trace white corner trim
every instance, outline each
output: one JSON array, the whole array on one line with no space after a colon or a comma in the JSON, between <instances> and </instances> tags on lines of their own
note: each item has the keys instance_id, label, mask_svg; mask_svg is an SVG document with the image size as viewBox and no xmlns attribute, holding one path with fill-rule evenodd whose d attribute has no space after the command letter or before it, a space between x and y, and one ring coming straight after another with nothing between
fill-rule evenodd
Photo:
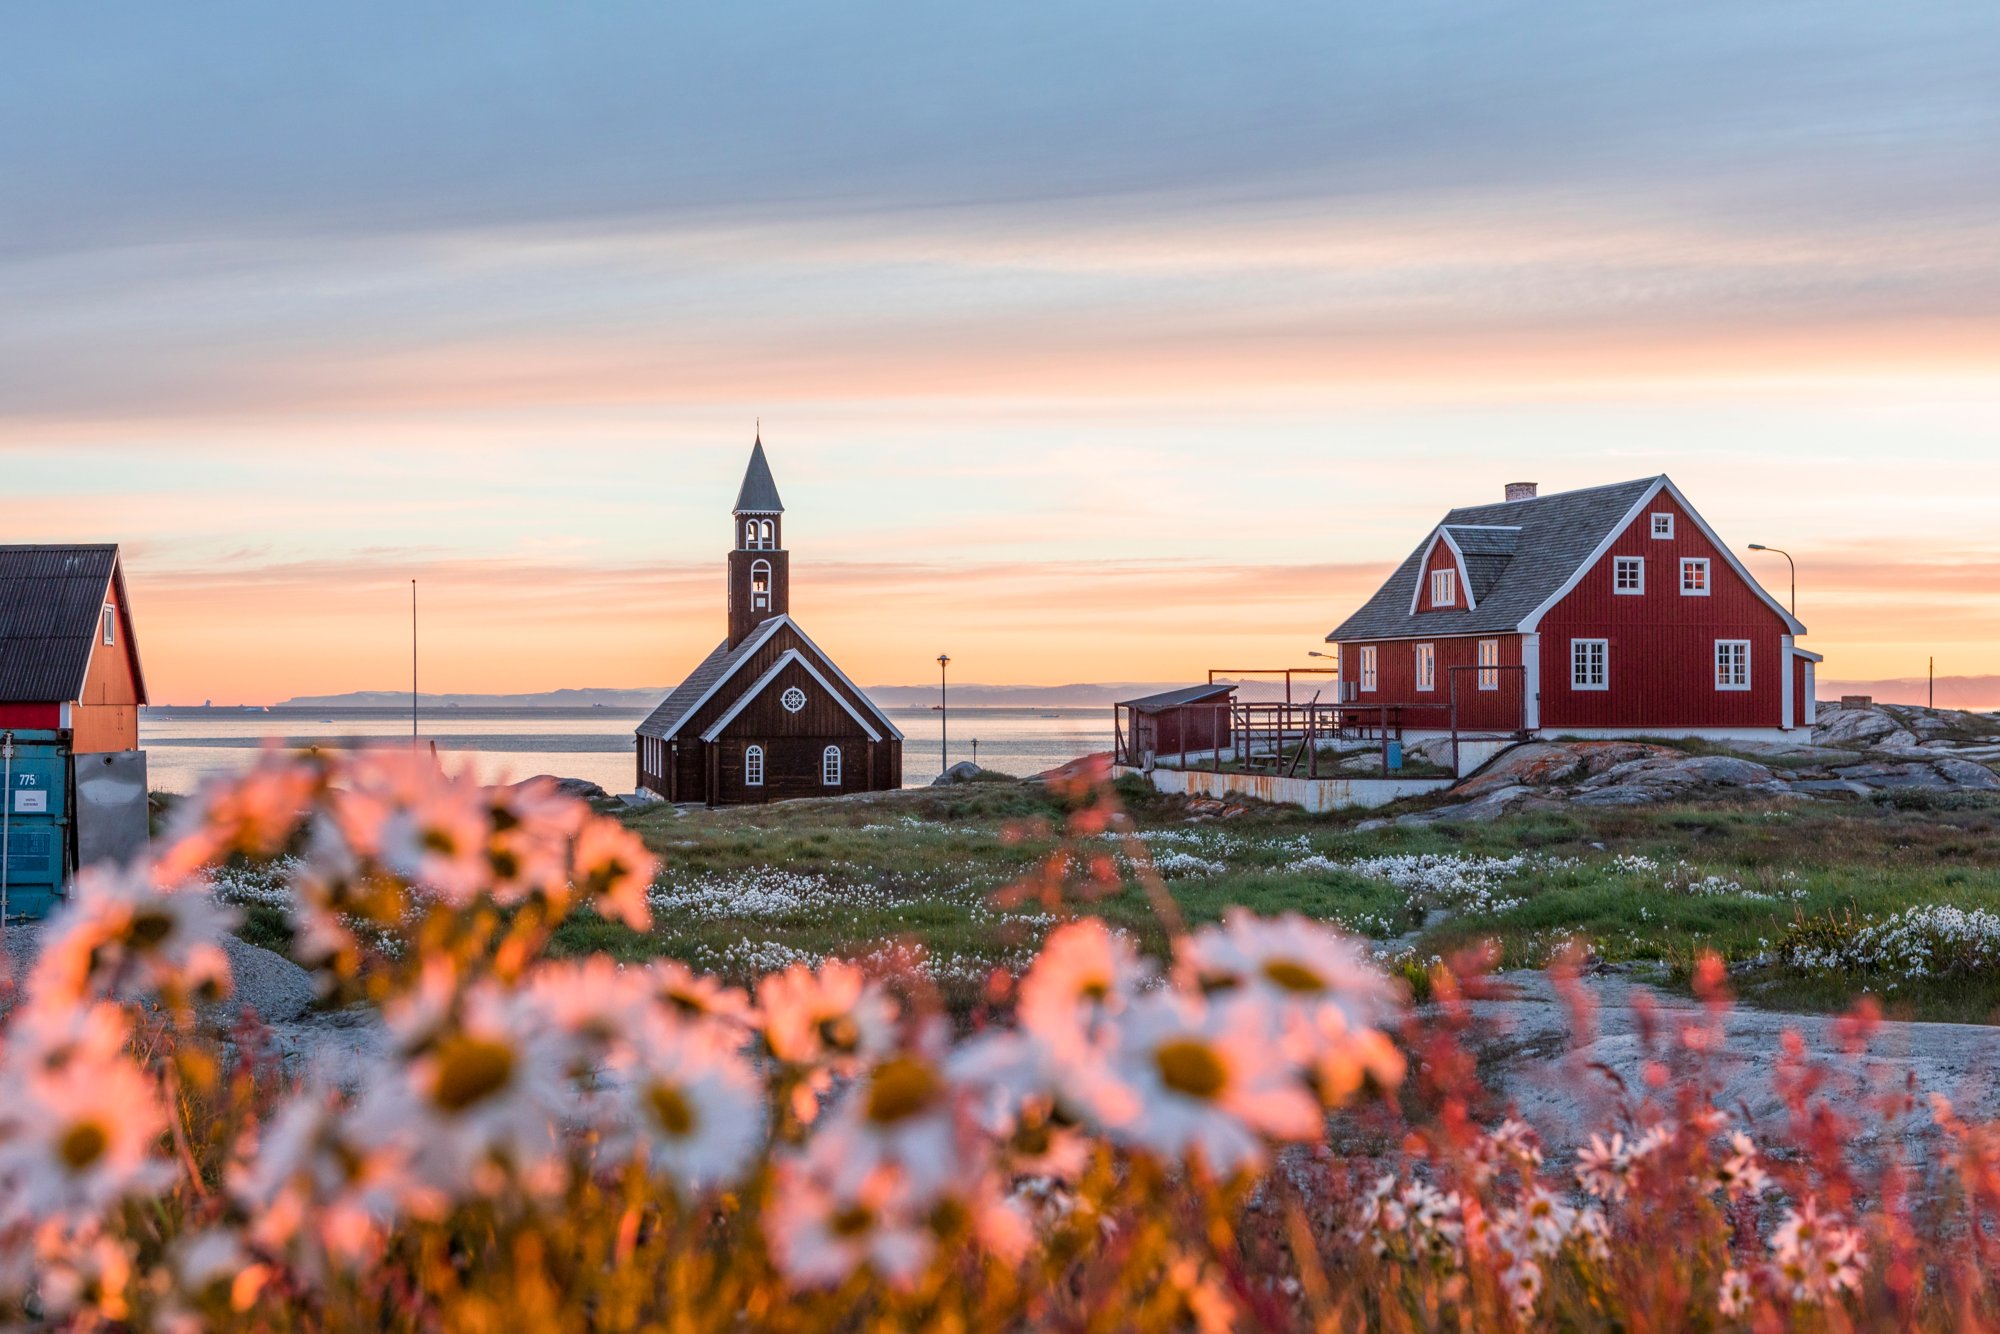
<instances>
[{"instance_id":1,"label":"white corner trim","mask_svg":"<svg viewBox=\"0 0 2000 1334\"><path fill-rule=\"evenodd\" d=\"M1532 732L1540 727L1541 647L1539 633L1528 633L1521 637L1521 660L1523 667L1523 686L1525 695L1523 727Z\"/></svg>"},{"instance_id":2,"label":"white corner trim","mask_svg":"<svg viewBox=\"0 0 2000 1334\"><path fill-rule=\"evenodd\" d=\"M875 727L849 703L797 648L786 650L762 676L746 690L730 708L701 735L701 740L712 743L717 740L729 724L790 665L796 663L824 689L863 730L869 740L880 742L882 737Z\"/></svg>"},{"instance_id":3,"label":"white corner trim","mask_svg":"<svg viewBox=\"0 0 2000 1334\"><path fill-rule=\"evenodd\" d=\"M1812 663L1819 663L1824 661L1823 655L1798 646L1794 643L1789 650L1793 655L1807 660Z\"/></svg>"},{"instance_id":4,"label":"white corner trim","mask_svg":"<svg viewBox=\"0 0 2000 1334\"><path fill-rule=\"evenodd\" d=\"M1794 639L1791 635L1782 636L1782 647L1779 664L1781 679L1781 728L1792 731L1795 727L1795 706L1793 658Z\"/></svg>"}]
</instances>

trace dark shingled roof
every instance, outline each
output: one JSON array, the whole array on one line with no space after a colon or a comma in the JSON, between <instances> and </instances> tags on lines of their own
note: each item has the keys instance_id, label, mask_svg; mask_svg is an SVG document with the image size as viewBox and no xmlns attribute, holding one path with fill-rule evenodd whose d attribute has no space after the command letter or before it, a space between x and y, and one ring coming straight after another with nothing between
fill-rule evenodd
<instances>
[{"instance_id":1,"label":"dark shingled roof","mask_svg":"<svg viewBox=\"0 0 2000 1334\"><path fill-rule=\"evenodd\" d=\"M1452 509L1441 522L1464 553L1476 608L1468 611L1411 611L1422 561L1436 531L1429 533L1370 600L1326 637L1329 642L1439 635L1446 636L1510 632L1562 586L1662 477L1652 477L1525 500Z\"/></svg>"},{"instance_id":2,"label":"dark shingled roof","mask_svg":"<svg viewBox=\"0 0 2000 1334\"><path fill-rule=\"evenodd\" d=\"M758 648L782 620L775 617L750 634L732 650L725 639L663 701L636 729L638 735L666 739L672 738L710 689L725 678Z\"/></svg>"},{"instance_id":3,"label":"dark shingled roof","mask_svg":"<svg viewBox=\"0 0 2000 1334\"><path fill-rule=\"evenodd\" d=\"M118 547L111 544L85 545L0 545L0 703L67 703L79 699L100 625L100 616L117 562Z\"/></svg>"},{"instance_id":4,"label":"dark shingled roof","mask_svg":"<svg viewBox=\"0 0 2000 1334\"><path fill-rule=\"evenodd\" d=\"M753 450L734 508L734 513L782 513L784 508L780 499L759 437L753 446Z\"/></svg>"},{"instance_id":5,"label":"dark shingled roof","mask_svg":"<svg viewBox=\"0 0 2000 1334\"><path fill-rule=\"evenodd\" d=\"M1120 706L1142 713L1154 713L1186 704L1232 693L1236 687L1228 683L1213 683L1208 685L1188 686L1140 698L1119 702Z\"/></svg>"}]
</instances>

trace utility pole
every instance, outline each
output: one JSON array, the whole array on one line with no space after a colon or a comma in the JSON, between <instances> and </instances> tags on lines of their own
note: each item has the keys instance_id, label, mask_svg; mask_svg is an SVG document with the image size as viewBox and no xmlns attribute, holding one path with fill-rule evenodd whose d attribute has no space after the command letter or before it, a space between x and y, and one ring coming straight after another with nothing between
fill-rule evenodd
<instances>
[{"instance_id":1,"label":"utility pole","mask_svg":"<svg viewBox=\"0 0 2000 1334\"><path fill-rule=\"evenodd\" d=\"M1927 659L1928 697L1928 707L1935 710L1935 660L1932 656Z\"/></svg>"},{"instance_id":2,"label":"utility pole","mask_svg":"<svg viewBox=\"0 0 2000 1334\"><path fill-rule=\"evenodd\" d=\"M418 736L418 655L417 582L413 577L411 581L411 620L412 679L411 710L412 734L413 742Z\"/></svg>"},{"instance_id":3,"label":"utility pole","mask_svg":"<svg viewBox=\"0 0 2000 1334\"><path fill-rule=\"evenodd\" d=\"M936 660L940 666L940 718L941 776L948 772L948 702L946 672L950 659L947 655L941 653Z\"/></svg>"}]
</instances>

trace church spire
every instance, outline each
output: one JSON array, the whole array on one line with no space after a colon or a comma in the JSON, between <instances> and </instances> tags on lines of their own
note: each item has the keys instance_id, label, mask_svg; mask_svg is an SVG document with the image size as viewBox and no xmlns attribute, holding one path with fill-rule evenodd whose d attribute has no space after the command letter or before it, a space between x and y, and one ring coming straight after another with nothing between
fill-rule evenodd
<instances>
[{"instance_id":1,"label":"church spire","mask_svg":"<svg viewBox=\"0 0 2000 1334\"><path fill-rule=\"evenodd\" d=\"M761 441L761 424L759 424L756 440L733 511L739 515L748 513L765 514L782 513L784 508L778 494Z\"/></svg>"}]
</instances>

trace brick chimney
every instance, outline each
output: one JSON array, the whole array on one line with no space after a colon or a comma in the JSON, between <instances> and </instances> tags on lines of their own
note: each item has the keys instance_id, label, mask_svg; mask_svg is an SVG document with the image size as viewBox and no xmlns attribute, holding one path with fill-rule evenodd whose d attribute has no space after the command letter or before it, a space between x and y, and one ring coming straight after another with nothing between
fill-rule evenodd
<instances>
[{"instance_id":1,"label":"brick chimney","mask_svg":"<svg viewBox=\"0 0 2000 1334\"><path fill-rule=\"evenodd\" d=\"M1533 482L1512 482L1505 485L1505 499L1509 502L1533 499L1537 497L1538 489L1538 484Z\"/></svg>"}]
</instances>

